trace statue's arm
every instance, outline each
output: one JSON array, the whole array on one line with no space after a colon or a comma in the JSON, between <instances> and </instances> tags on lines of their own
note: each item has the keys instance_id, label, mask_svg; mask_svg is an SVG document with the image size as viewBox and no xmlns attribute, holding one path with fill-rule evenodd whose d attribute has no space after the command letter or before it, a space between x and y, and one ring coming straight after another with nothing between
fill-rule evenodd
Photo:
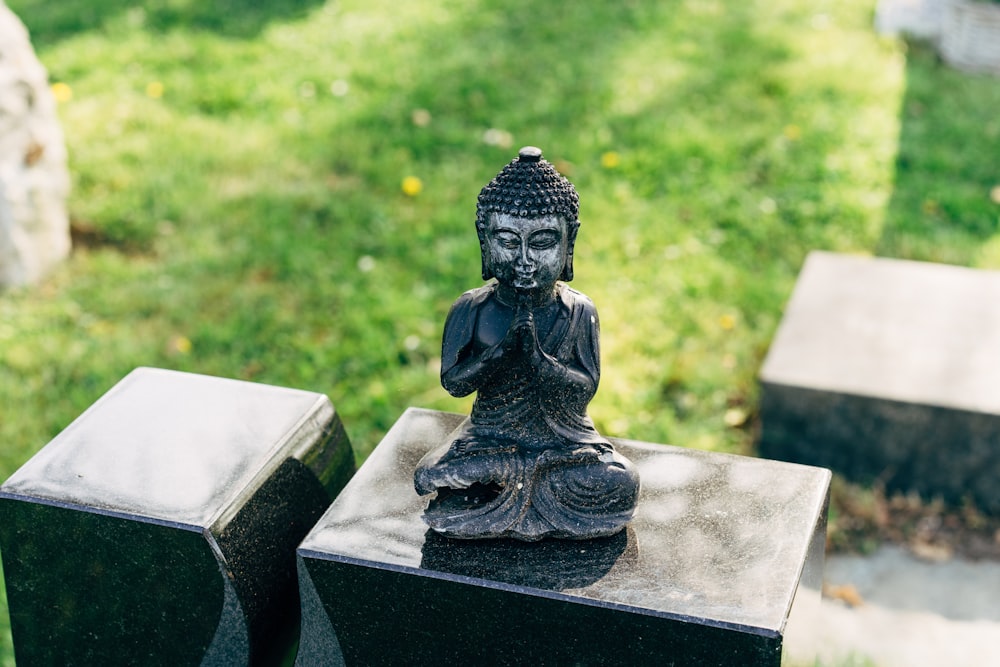
<instances>
[{"instance_id":1,"label":"statue's arm","mask_svg":"<svg viewBox=\"0 0 1000 667\"><path fill-rule=\"evenodd\" d=\"M477 390L482 383L488 367L487 363L482 360L479 355L474 355L469 351L453 365L447 368L442 365L441 379L442 385L453 397L464 397Z\"/></svg>"},{"instance_id":2,"label":"statue's arm","mask_svg":"<svg viewBox=\"0 0 1000 667\"><path fill-rule=\"evenodd\" d=\"M571 353L560 358L545 353L538 347L539 359L538 374L541 381L559 389L560 400L569 401L575 409L584 409L596 393L600 377L599 326L596 309L590 301L584 297L583 301L576 306L572 315L571 336Z\"/></svg>"},{"instance_id":3,"label":"statue's arm","mask_svg":"<svg viewBox=\"0 0 1000 667\"><path fill-rule=\"evenodd\" d=\"M441 383L451 396L461 397L466 396L477 390L485 381L493 366L493 348L489 348L481 354L475 354L473 350L473 335L477 313L473 298L467 293L454 303L445 321L442 348Z\"/></svg>"},{"instance_id":4,"label":"statue's arm","mask_svg":"<svg viewBox=\"0 0 1000 667\"><path fill-rule=\"evenodd\" d=\"M552 387L554 393L560 400L568 401L571 406L577 409L584 409L596 393L598 382L598 378L590 373L583 367L573 362L563 362L556 358L543 352L543 359L538 369L539 377L542 383Z\"/></svg>"}]
</instances>

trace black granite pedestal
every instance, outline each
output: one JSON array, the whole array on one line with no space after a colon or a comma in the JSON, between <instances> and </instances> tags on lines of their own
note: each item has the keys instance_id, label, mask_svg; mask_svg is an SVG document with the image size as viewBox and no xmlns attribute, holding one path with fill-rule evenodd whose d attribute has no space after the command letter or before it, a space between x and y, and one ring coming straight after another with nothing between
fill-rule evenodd
<instances>
[{"instance_id":1,"label":"black granite pedestal","mask_svg":"<svg viewBox=\"0 0 1000 667\"><path fill-rule=\"evenodd\" d=\"M762 386L760 452L766 457L828 467L862 484L880 480L890 490L912 491L958 503L969 497L981 508L1000 515L1000 343L1000 273L927 263L813 252L808 257L760 374Z\"/></svg>"},{"instance_id":2,"label":"black granite pedestal","mask_svg":"<svg viewBox=\"0 0 1000 667\"><path fill-rule=\"evenodd\" d=\"M316 393L155 369L137 369L125 378L0 486L0 540L16 658L18 665L227 665L268 664L280 661L294 644L299 609L295 576L295 548L353 473L353 454L339 418L327 397Z\"/></svg>"},{"instance_id":3,"label":"black granite pedestal","mask_svg":"<svg viewBox=\"0 0 1000 667\"><path fill-rule=\"evenodd\" d=\"M829 472L818 468L614 439L616 448L637 465L642 485L636 516L624 532L612 537L586 541L453 541L429 532L421 517L426 501L413 490L413 468L428 450L440 444L464 417L411 408L399 420L298 549L303 618L297 666L328 665L488 664L495 665L779 665L785 633L792 632L800 605L819 605Z\"/></svg>"}]
</instances>

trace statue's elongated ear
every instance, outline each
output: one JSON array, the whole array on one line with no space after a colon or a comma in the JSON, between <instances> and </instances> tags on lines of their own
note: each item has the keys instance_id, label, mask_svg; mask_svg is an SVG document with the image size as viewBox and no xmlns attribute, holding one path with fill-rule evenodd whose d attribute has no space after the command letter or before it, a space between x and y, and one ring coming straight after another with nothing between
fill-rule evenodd
<instances>
[{"instance_id":1,"label":"statue's elongated ear","mask_svg":"<svg viewBox=\"0 0 1000 667\"><path fill-rule=\"evenodd\" d=\"M477 231L481 252L481 262L482 276L484 281L488 281L494 277L493 273L490 266L488 244L487 245L485 226L486 228L487 221L481 221L477 219Z\"/></svg>"},{"instance_id":2,"label":"statue's elongated ear","mask_svg":"<svg viewBox=\"0 0 1000 667\"><path fill-rule=\"evenodd\" d=\"M566 258L562 273L559 280L566 282L572 281L574 275L573 262L574 249L578 230L580 224L579 220L567 221L567 251Z\"/></svg>"},{"instance_id":3,"label":"statue's elongated ear","mask_svg":"<svg viewBox=\"0 0 1000 667\"><path fill-rule=\"evenodd\" d=\"M485 243L481 242L481 255L482 277L484 281L489 281L495 276L491 269L488 254L488 250Z\"/></svg>"}]
</instances>

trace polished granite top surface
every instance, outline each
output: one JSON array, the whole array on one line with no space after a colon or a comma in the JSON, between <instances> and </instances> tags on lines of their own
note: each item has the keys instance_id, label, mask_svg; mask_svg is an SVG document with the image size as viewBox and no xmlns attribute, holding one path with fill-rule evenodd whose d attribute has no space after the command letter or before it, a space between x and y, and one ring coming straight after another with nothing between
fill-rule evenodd
<instances>
[{"instance_id":1,"label":"polished granite top surface","mask_svg":"<svg viewBox=\"0 0 1000 667\"><path fill-rule=\"evenodd\" d=\"M760 374L764 382L995 414L1000 412L1000 272L926 262L854 256L814 250L808 256Z\"/></svg>"},{"instance_id":2,"label":"polished granite top surface","mask_svg":"<svg viewBox=\"0 0 1000 667\"><path fill-rule=\"evenodd\" d=\"M31 498L160 521L194 529L209 526L230 503L234 494L242 493L283 461L299 444L313 440L334 412L329 400L322 394L227 379L141 367L128 375L11 476L0 488L0 496Z\"/></svg>"},{"instance_id":3,"label":"polished granite top surface","mask_svg":"<svg viewBox=\"0 0 1000 667\"><path fill-rule=\"evenodd\" d=\"M638 466L642 487L637 513L625 532L600 540L524 543L511 540L463 541L445 539L429 531L420 516L427 501L414 492L412 478L415 465L427 450L443 441L464 418L458 415L411 408L403 415L299 547L302 556L351 563L623 609L638 613L689 618L709 624L768 634L782 632L807 553L824 516L830 473L820 468L615 439L611 442Z\"/></svg>"}]
</instances>

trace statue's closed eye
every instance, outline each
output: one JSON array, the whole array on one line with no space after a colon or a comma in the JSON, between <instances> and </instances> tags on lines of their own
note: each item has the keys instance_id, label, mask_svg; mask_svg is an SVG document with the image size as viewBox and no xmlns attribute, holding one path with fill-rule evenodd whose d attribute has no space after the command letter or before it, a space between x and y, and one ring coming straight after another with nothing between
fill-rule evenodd
<instances>
[{"instance_id":1,"label":"statue's closed eye","mask_svg":"<svg viewBox=\"0 0 1000 667\"><path fill-rule=\"evenodd\" d=\"M495 237L502 248L513 249L519 248L521 244L520 237L512 233L500 233Z\"/></svg>"},{"instance_id":2,"label":"statue's closed eye","mask_svg":"<svg viewBox=\"0 0 1000 667\"><path fill-rule=\"evenodd\" d=\"M557 233L547 232L540 232L532 235L529 240L529 246L534 249L544 250L553 247L559 243L559 236Z\"/></svg>"}]
</instances>

